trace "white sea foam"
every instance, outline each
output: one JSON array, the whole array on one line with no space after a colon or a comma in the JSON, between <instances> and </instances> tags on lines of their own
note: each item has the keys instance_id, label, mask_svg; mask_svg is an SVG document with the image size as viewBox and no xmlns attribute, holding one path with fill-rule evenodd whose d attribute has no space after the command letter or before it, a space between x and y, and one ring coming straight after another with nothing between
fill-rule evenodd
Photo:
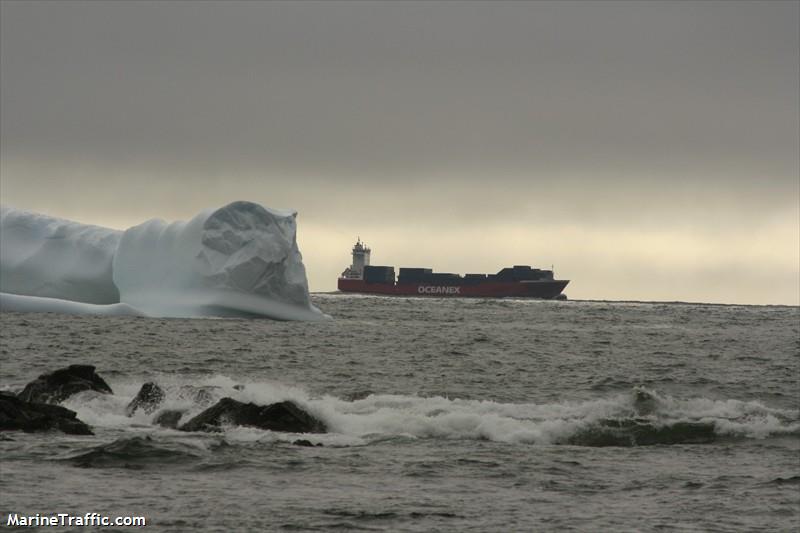
<instances>
[{"instance_id":1,"label":"white sea foam","mask_svg":"<svg viewBox=\"0 0 800 533\"><path fill-rule=\"evenodd\" d=\"M221 398L227 397L263 405L285 400L292 400L328 425L330 433L325 435L302 436L314 442L329 445L361 445L374 440L401 436L419 439L470 439L511 443L556 444L569 442L577 434L591 430L608 421L627 421L661 428L680 423L706 424L720 437L759 438L800 432L800 411L769 408L758 401L716 400L701 398L679 399L640 389L624 394L589 401L534 404L395 395L372 395L356 401L348 401L332 396L315 397L299 387L275 383L241 383L224 376L216 376L189 384L168 376L156 380L165 390L166 398L162 408L185 410L184 422ZM91 393L76 396L65 402L66 406L77 411L79 417L91 425L106 427L139 426L150 424L157 413L148 415L139 410L132 418L125 417L125 407L137 392L140 384L113 384L116 396L108 396ZM244 442L291 441L299 437L294 434L282 434L250 428L227 428L225 438ZM648 414L642 414L642 393L656 405ZM201 404L192 399L191 390L207 391L206 402Z\"/></svg>"}]
</instances>

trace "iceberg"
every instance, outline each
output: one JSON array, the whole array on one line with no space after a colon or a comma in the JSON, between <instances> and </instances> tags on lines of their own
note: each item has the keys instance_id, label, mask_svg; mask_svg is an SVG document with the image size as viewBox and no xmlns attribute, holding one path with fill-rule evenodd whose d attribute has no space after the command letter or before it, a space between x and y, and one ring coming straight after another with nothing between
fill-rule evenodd
<instances>
[{"instance_id":1,"label":"iceberg","mask_svg":"<svg viewBox=\"0 0 800 533\"><path fill-rule=\"evenodd\" d=\"M0 311L31 312L29 313L45 312L66 314L120 316L144 316L143 313L129 305L121 303L100 305L66 300L62 299L20 295L7 293L0 293Z\"/></svg>"},{"instance_id":2,"label":"iceberg","mask_svg":"<svg viewBox=\"0 0 800 533\"><path fill-rule=\"evenodd\" d=\"M112 260L122 235L121 231L84 224L4 206L0 209L0 292L61 299L92 304L112 304L120 301L119 293L112 280Z\"/></svg>"},{"instance_id":3,"label":"iceberg","mask_svg":"<svg viewBox=\"0 0 800 533\"><path fill-rule=\"evenodd\" d=\"M305 269L296 240L296 212L269 209L251 202L237 201L220 208L205 210L189 220L169 223L156 218L123 231L86 225L7 207L2 208L0 226L0 311L48 311L86 314L141 315L160 317L265 317L282 320L316 320L328 317L310 303Z\"/></svg>"}]
</instances>

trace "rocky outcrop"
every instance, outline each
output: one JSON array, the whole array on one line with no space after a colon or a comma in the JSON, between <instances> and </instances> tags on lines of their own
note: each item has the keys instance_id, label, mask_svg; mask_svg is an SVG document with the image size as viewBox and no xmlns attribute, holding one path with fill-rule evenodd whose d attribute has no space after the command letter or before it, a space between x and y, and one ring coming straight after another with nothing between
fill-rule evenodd
<instances>
[{"instance_id":1,"label":"rocky outcrop","mask_svg":"<svg viewBox=\"0 0 800 533\"><path fill-rule=\"evenodd\" d=\"M142 385L142 386L137 394L126 408L126 416L132 416L137 410L141 409L147 414L151 414L157 410L165 398L165 394L162 388L154 382L148 382Z\"/></svg>"},{"instance_id":2,"label":"rocky outcrop","mask_svg":"<svg viewBox=\"0 0 800 533\"><path fill-rule=\"evenodd\" d=\"M321 443L314 444L310 441L306 439L298 439L294 441L291 443L297 446L308 447L323 447L323 444Z\"/></svg>"},{"instance_id":3,"label":"rocky outcrop","mask_svg":"<svg viewBox=\"0 0 800 533\"><path fill-rule=\"evenodd\" d=\"M218 431L221 425L229 424L233 425L250 426L273 431L300 433L323 433L327 431L325 424L303 410L291 401L286 401L264 406L257 405L252 403L243 403L230 398L223 398L218 403L202 412L183 425L179 429L183 431Z\"/></svg>"},{"instance_id":4,"label":"rocky outcrop","mask_svg":"<svg viewBox=\"0 0 800 533\"><path fill-rule=\"evenodd\" d=\"M177 429L180 420L184 413L184 410L165 409L154 418L153 423L162 427L173 429Z\"/></svg>"},{"instance_id":5,"label":"rocky outcrop","mask_svg":"<svg viewBox=\"0 0 800 533\"><path fill-rule=\"evenodd\" d=\"M76 413L64 407L42 403L27 402L10 392L0 391L0 431L19 430L30 432L57 430L70 434L83 435L89 435L93 434L89 426L77 418Z\"/></svg>"},{"instance_id":6,"label":"rocky outcrop","mask_svg":"<svg viewBox=\"0 0 800 533\"><path fill-rule=\"evenodd\" d=\"M60 403L74 394L88 390L92 390L102 393L113 394L112 388L95 372L95 367L91 365L71 365L66 368L60 369L48 374L42 374L35 380L28 384L18 396L22 400L26 402L49 403Z\"/></svg>"}]
</instances>

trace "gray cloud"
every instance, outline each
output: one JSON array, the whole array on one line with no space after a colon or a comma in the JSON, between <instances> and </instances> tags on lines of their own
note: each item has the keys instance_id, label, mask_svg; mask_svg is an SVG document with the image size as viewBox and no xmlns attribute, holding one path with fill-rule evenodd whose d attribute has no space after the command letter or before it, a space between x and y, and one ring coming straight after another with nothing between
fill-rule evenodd
<instances>
[{"instance_id":1,"label":"gray cloud","mask_svg":"<svg viewBox=\"0 0 800 533\"><path fill-rule=\"evenodd\" d=\"M210 159L222 167L264 168L270 171L369 179L402 175L412 178L437 170L477 176L489 171L539 173L609 167L627 170L710 164L732 171L768 166L785 180L797 158L798 29L796 3L621 3L397 4L257 3L79 3L35 4L3 3L2 52L3 143L6 154L58 153L144 165L169 163L202 169Z\"/></svg>"},{"instance_id":2,"label":"gray cloud","mask_svg":"<svg viewBox=\"0 0 800 533\"><path fill-rule=\"evenodd\" d=\"M1 2L0 33L0 189L3 201L100 222L153 216L185 216L200 208L241 197L299 209L305 220L337 226L343 232L357 231L357 225L479 226L486 212L496 223L583 225L617 230L622 227L740 228L770 225L774 212L796 214L800 207L799 4L795 2L218 2Z\"/></svg>"}]
</instances>

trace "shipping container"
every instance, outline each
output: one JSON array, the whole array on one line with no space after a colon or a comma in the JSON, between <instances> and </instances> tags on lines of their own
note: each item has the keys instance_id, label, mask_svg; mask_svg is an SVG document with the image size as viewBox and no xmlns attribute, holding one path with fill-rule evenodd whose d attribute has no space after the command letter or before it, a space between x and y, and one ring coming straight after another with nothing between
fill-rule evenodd
<instances>
[{"instance_id":1,"label":"shipping container","mask_svg":"<svg viewBox=\"0 0 800 533\"><path fill-rule=\"evenodd\" d=\"M393 284L395 281L395 274L394 267L388 266L376 266L368 265L364 267L363 276L364 281L374 283L386 283Z\"/></svg>"}]
</instances>

